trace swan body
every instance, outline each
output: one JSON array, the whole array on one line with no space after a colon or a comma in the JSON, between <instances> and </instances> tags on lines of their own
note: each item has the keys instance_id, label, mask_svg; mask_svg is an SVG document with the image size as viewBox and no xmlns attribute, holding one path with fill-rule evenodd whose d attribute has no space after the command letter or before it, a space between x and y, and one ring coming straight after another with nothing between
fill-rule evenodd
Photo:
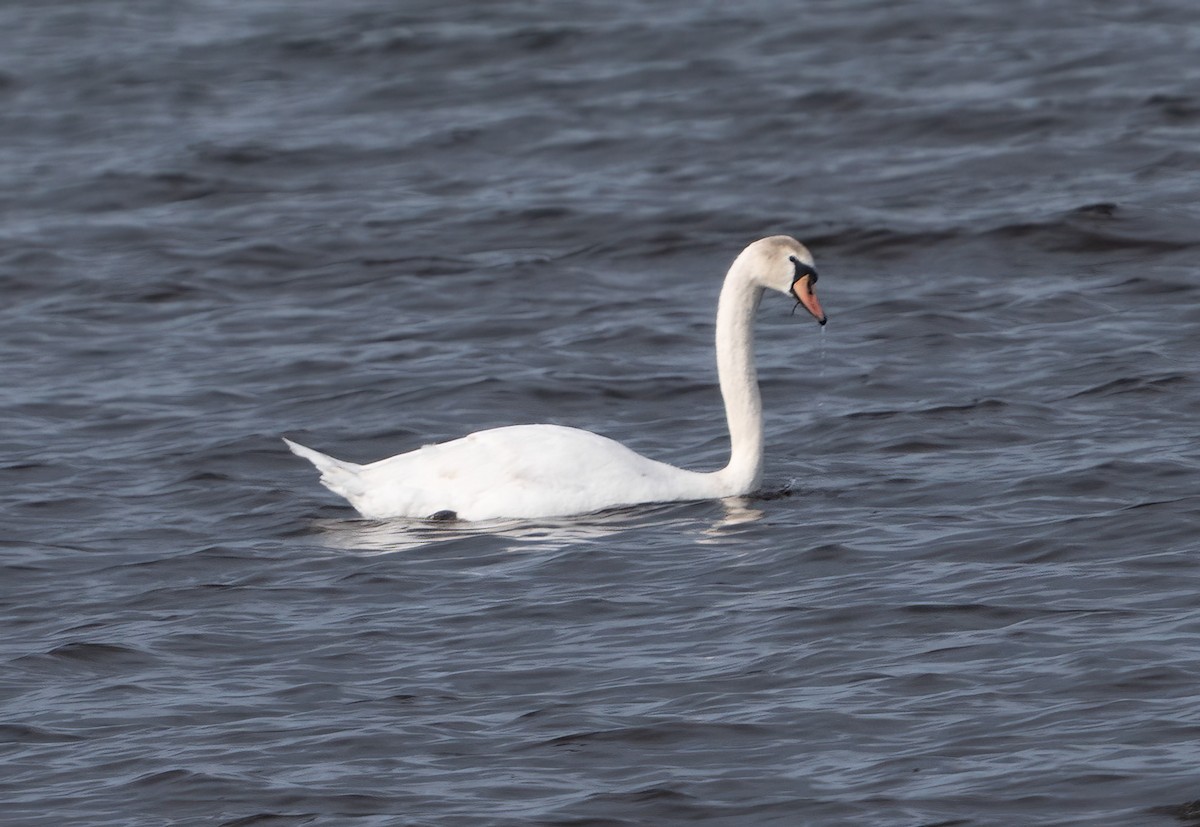
<instances>
[{"instance_id":1,"label":"swan body","mask_svg":"<svg viewBox=\"0 0 1200 827\"><path fill-rule=\"evenodd\" d=\"M291 451L313 463L320 472L322 484L347 499L364 517L375 519L448 517L471 521L499 518L532 518L577 515L625 505L720 498L748 494L760 485L763 459L762 413L752 348L754 315L764 290L773 289L796 298L823 325L826 319L812 288L817 279L810 251L789 236L774 236L754 242L739 255L727 273L718 304L716 335L718 373L730 433L731 457L724 469L703 473L678 468L640 455L612 439L579 429L547 424L516 425L485 430L364 465L339 460L285 439Z\"/></svg>"}]
</instances>

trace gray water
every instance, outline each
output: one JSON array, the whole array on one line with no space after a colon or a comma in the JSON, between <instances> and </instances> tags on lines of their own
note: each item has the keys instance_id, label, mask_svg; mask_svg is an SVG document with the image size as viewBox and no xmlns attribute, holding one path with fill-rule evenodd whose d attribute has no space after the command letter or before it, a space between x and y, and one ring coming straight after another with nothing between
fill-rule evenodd
<instances>
[{"instance_id":1,"label":"gray water","mask_svg":"<svg viewBox=\"0 0 1200 827\"><path fill-rule=\"evenodd\" d=\"M1132 4L1008 2L450 3L65 0L0 5L0 476L0 807L5 825L1164 825L1200 823L1200 361L1200 209L1200 17L1186 0ZM747 500L651 506L566 520L471 525L363 522L278 440L284 434L340 457L363 462L491 426L540 420L597 430L655 458L702 470L721 466L727 447L710 343L716 294L726 265L748 241L780 231L801 238L816 255L827 329L769 298L759 313L758 352L769 438L764 492Z\"/></svg>"}]
</instances>

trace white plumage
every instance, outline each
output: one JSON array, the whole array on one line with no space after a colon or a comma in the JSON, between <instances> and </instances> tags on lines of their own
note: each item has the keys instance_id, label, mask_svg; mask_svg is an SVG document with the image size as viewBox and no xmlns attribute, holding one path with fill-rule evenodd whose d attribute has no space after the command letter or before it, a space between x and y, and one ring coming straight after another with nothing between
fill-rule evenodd
<instances>
[{"instance_id":1,"label":"white plumage","mask_svg":"<svg viewBox=\"0 0 1200 827\"><path fill-rule=\"evenodd\" d=\"M725 468L709 473L687 471L645 457L608 438L579 429L545 424L519 425L487 430L364 465L339 460L285 439L290 450L316 465L324 485L347 499L365 518L454 516L463 520L565 516L634 504L729 497L751 493L761 482L763 443L761 405L753 359L753 317L765 288L794 296L824 325L825 319L812 287L817 278L809 251L791 237L775 236L752 243L736 259L726 275L718 306L716 336L718 371L730 431L731 457Z\"/></svg>"}]
</instances>

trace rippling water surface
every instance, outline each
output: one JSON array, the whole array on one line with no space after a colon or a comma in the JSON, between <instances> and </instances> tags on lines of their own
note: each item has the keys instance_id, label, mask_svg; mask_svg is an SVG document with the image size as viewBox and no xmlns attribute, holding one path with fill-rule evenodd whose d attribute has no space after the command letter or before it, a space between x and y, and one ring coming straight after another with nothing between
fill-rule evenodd
<instances>
[{"instance_id":1,"label":"rippling water surface","mask_svg":"<svg viewBox=\"0 0 1200 827\"><path fill-rule=\"evenodd\" d=\"M1170 825L1200 822L1200 278L1200 26L1184 0L1119 5L1018 2L487 3L65 0L0 6L0 347L0 618L0 795L6 825L221 825ZM829 327L790 315L786 300L765 301L757 333L769 442L764 494L741 501L654 506L575 519L468 526L362 522L282 446L280 434L360 462L493 425L542 420L598 430L656 458L707 470L721 465L727 445L712 361L711 322L721 273L746 242L779 231L804 239L816 254Z\"/></svg>"}]
</instances>

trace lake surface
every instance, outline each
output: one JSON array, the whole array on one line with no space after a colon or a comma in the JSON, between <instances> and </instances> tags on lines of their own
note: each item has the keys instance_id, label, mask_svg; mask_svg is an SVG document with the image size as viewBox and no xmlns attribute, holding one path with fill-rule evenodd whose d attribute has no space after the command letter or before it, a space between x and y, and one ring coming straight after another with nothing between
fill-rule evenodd
<instances>
[{"instance_id":1,"label":"lake surface","mask_svg":"<svg viewBox=\"0 0 1200 827\"><path fill-rule=\"evenodd\" d=\"M5 825L590 825L1175 825L1200 823L1200 21L1185 0L1116 5L1033 2L453 3L289 0L64 0L0 6L0 621L0 800ZM746 500L650 506L571 519L474 525L361 521L280 438L365 462L487 427L539 420L596 430L655 458L707 471L722 466L728 445L712 357L712 318L722 273L746 243L774 232L797 236L815 253L827 328L769 296L758 314L758 350L768 436L764 492Z\"/></svg>"}]
</instances>

